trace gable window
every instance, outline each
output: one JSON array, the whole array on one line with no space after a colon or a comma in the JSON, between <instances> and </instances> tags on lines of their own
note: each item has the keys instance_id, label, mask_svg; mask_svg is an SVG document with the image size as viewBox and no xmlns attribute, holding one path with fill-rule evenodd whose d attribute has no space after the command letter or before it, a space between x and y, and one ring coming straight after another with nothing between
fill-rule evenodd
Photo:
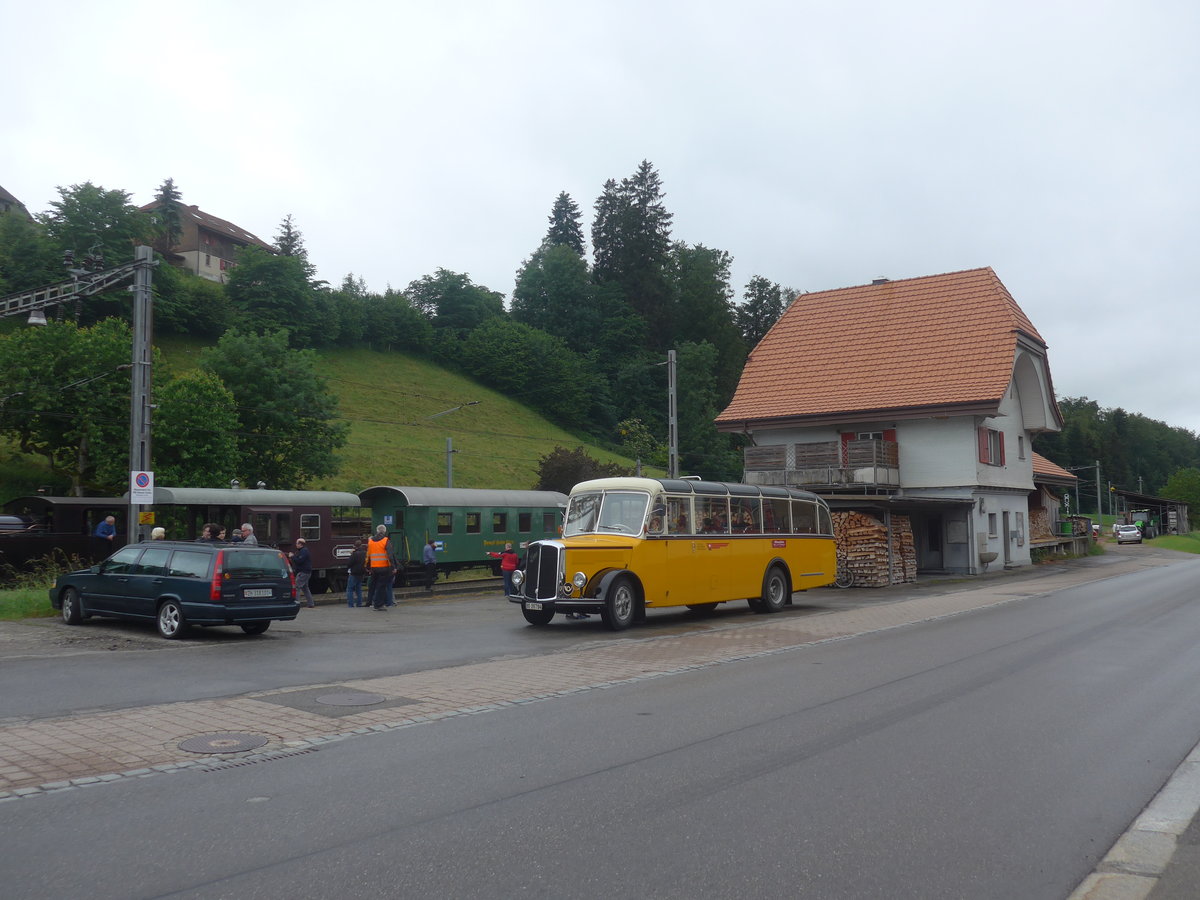
<instances>
[{"instance_id":1,"label":"gable window","mask_svg":"<svg viewBox=\"0 0 1200 900\"><path fill-rule=\"evenodd\" d=\"M994 429L980 428L978 434L979 462L995 466L1001 466L1005 465L1004 452L1003 432Z\"/></svg>"}]
</instances>

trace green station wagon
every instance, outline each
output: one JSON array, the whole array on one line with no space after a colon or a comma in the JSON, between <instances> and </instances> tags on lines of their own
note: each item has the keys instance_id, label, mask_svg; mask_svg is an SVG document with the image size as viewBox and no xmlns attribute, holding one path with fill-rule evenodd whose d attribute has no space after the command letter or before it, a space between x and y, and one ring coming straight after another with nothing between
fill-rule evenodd
<instances>
[{"instance_id":1,"label":"green station wagon","mask_svg":"<svg viewBox=\"0 0 1200 900\"><path fill-rule=\"evenodd\" d=\"M156 622L159 633L168 640L179 637L189 626L238 625L248 634L262 634L273 620L294 620L299 611L293 573L282 552L265 547L218 543L151 541L126 546L96 566L59 576L50 592L50 601L67 625L77 625L93 615Z\"/></svg>"}]
</instances>

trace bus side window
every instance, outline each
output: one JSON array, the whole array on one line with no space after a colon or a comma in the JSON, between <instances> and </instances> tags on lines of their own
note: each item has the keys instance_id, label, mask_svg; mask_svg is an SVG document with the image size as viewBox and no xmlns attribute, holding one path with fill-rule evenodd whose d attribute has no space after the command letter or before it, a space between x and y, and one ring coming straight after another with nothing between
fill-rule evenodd
<instances>
[{"instance_id":1,"label":"bus side window","mask_svg":"<svg viewBox=\"0 0 1200 900\"><path fill-rule=\"evenodd\" d=\"M809 534L816 533L816 514L817 508L814 503L802 500L793 500L792 505L793 527L794 533Z\"/></svg>"},{"instance_id":2,"label":"bus side window","mask_svg":"<svg viewBox=\"0 0 1200 900\"><path fill-rule=\"evenodd\" d=\"M819 532L824 535L834 535L830 511L824 506L819 506L819 523L820 527Z\"/></svg>"},{"instance_id":3,"label":"bus side window","mask_svg":"<svg viewBox=\"0 0 1200 900\"><path fill-rule=\"evenodd\" d=\"M735 533L762 533L761 504L756 500L741 500L735 502L733 517L731 521L732 529Z\"/></svg>"},{"instance_id":4,"label":"bus side window","mask_svg":"<svg viewBox=\"0 0 1200 900\"><path fill-rule=\"evenodd\" d=\"M691 534L690 519L690 502L688 498L670 497L667 500L667 526L669 534Z\"/></svg>"},{"instance_id":5,"label":"bus side window","mask_svg":"<svg viewBox=\"0 0 1200 900\"><path fill-rule=\"evenodd\" d=\"M785 499L773 499L764 499L764 512L765 516L764 533L789 533L791 528L789 513L789 501Z\"/></svg>"}]
</instances>

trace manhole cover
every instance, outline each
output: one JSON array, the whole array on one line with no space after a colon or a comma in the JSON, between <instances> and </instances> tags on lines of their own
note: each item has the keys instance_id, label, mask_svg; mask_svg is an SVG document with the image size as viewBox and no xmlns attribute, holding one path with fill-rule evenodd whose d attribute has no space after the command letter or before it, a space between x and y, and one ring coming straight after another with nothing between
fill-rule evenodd
<instances>
[{"instance_id":1,"label":"manhole cover","mask_svg":"<svg viewBox=\"0 0 1200 900\"><path fill-rule=\"evenodd\" d=\"M372 705L384 702L388 698L378 694L354 691L350 692L334 693L322 695L314 698L317 703L334 706L361 706Z\"/></svg>"},{"instance_id":2,"label":"manhole cover","mask_svg":"<svg viewBox=\"0 0 1200 900\"><path fill-rule=\"evenodd\" d=\"M236 733L217 733L189 738L179 743L179 749L189 752L200 753L232 753L255 749L264 745L268 742L268 738L256 735Z\"/></svg>"}]
</instances>

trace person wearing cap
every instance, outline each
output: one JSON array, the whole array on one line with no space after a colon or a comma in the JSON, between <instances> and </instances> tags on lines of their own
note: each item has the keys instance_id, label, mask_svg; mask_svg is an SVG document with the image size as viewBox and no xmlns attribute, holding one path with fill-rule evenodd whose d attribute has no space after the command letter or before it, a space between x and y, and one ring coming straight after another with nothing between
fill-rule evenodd
<instances>
[{"instance_id":1,"label":"person wearing cap","mask_svg":"<svg viewBox=\"0 0 1200 900\"><path fill-rule=\"evenodd\" d=\"M311 555L306 546L306 540L302 537L296 539L294 551L290 551L288 555L295 573L295 581L298 600L302 594L308 608L316 607L309 583L312 571Z\"/></svg>"}]
</instances>

